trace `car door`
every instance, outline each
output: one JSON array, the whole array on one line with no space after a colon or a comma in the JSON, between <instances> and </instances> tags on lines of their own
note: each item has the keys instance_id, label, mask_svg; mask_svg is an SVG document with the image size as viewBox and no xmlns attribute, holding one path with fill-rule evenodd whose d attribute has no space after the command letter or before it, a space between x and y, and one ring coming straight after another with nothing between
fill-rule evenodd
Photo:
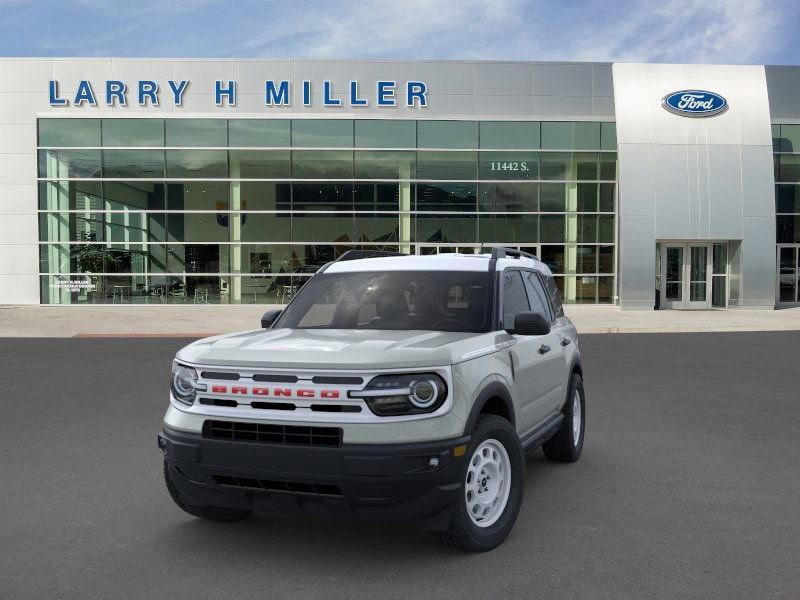
<instances>
[{"instance_id":1,"label":"car door","mask_svg":"<svg viewBox=\"0 0 800 600\"><path fill-rule=\"evenodd\" d=\"M558 335L552 332L543 336L526 336L513 334L508 348L509 358L513 367L513 391L518 413L519 431L523 435L538 425L551 412L548 407L556 388L560 387L559 374L560 348ZM518 313L531 310L531 302L520 269L506 269L502 275L502 325L504 330L513 330L514 320ZM533 305L538 306L541 302L535 299ZM549 312L542 312L549 317Z\"/></svg>"},{"instance_id":2,"label":"car door","mask_svg":"<svg viewBox=\"0 0 800 600\"><path fill-rule=\"evenodd\" d=\"M542 274L532 271L524 271L523 276L530 299L531 297L532 310L541 310L543 314L548 315L551 323L551 331L549 335L551 342L551 368L547 375L551 377L552 385L548 397L543 403L547 414L560 410L565 399L568 351L574 350L574 346L570 346L572 339L564 332L563 321L563 310L559 302L556 307L553 303L545 286Z\"/></svg>"}]
</instances>

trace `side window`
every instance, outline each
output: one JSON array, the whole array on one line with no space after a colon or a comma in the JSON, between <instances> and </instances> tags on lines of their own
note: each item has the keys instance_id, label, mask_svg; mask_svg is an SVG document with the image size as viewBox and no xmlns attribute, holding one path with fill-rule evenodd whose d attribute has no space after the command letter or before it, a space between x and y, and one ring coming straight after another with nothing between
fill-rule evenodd
<instances>
[{"instance_id":1,"label":"side window","mask_svg":"<svg viewBox=\"0 0 800 600\"><path fill-rule=\"evenodd\" d=\"M503 272L503 329L513 329L515 317L518 313L530 310L529 301L520 272L515 270L512 270Z\"/></svg>"},{"instance_id":2,"label":"side window","mask_svg":"<svg viewBox=\"0 0 800 600\"><path fill-rule=\"evenodd\" d=\"M531 310L540 313L552 321L554 319L552 311L550 309L546 294L539 279L535 273L527 271L522 274L527 288L531 306Z\"/></svg>"},{"instance_id":3,"label":"side window","mask_svg":"<svg viewBox=\"0 0 800 600\"><path fill-rule=\"evenodd\" d=\"M559 294L555 281L553 277L540 274L540 277L543 282L556 318L563 317L564 313Z\"/></svg>"}]
</instances>

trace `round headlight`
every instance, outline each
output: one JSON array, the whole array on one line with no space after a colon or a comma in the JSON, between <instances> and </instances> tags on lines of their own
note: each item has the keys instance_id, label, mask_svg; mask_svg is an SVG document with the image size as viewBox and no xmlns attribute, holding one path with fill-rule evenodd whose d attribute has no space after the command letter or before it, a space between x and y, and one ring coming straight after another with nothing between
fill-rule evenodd
<instances>
[{"instance_id":1,"label":"round headlight","mask_svg":"<svg viewBox=\"0 0 800 600\"><path fill-rule=\"evenodd\" d=\"M411 382L409 399L413 405L419 408L426 408L432 405L437 400L438 390L434 381L427 380L415 381Z\"/></svg>"},{"instance_id":2,"label":"round headlight","mask_svg":"<svg viewBox=\"0 0 800 600\"><path fill-rule=\"evenodd\" d=\"M187 404L193 404L195 397L198 386L198 376L195 369L183 365L175 364L172 371L172 392L176 399Z\"/></svg>"}]
</instances>

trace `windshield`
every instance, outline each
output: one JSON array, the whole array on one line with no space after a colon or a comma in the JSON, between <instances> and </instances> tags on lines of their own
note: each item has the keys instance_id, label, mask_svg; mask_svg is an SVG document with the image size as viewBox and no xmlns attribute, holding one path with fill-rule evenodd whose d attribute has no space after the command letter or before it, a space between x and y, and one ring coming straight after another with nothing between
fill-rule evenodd
<instances>
[{"instance_id":1,"label":"windshield","mask_svg":"<svg viewBox=\"0 0 800 600\"><path fill-rule=\"evenodd\" d=\"M472 332L485 332L491 330L493 309L492 272L392 271L388 272L362 272L315 275L300 291L275 324L276 328L422 330Z\"/></svg>"}]
</instances>

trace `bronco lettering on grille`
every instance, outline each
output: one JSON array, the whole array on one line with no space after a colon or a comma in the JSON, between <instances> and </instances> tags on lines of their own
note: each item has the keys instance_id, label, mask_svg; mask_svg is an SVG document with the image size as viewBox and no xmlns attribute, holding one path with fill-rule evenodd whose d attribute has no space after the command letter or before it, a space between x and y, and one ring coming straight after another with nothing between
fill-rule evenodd
<instances>
[{"instance_id":1,"label":"bronco lettering on grille","mask_svg":"<svg viewBox=\"0 0 800 600\"><path fill-rule=\"evenodd\" d=\"M319 390L309 389L273 388L259 386L255 386L250 388L240 385L229 386L225 385L211 385L211 392L221 394L247 395L263 397L280 397L310 399L316 398L329 399L339 399L341 395L340 391L335 389L323 389Z\"/></svg>"}]
</instances>

